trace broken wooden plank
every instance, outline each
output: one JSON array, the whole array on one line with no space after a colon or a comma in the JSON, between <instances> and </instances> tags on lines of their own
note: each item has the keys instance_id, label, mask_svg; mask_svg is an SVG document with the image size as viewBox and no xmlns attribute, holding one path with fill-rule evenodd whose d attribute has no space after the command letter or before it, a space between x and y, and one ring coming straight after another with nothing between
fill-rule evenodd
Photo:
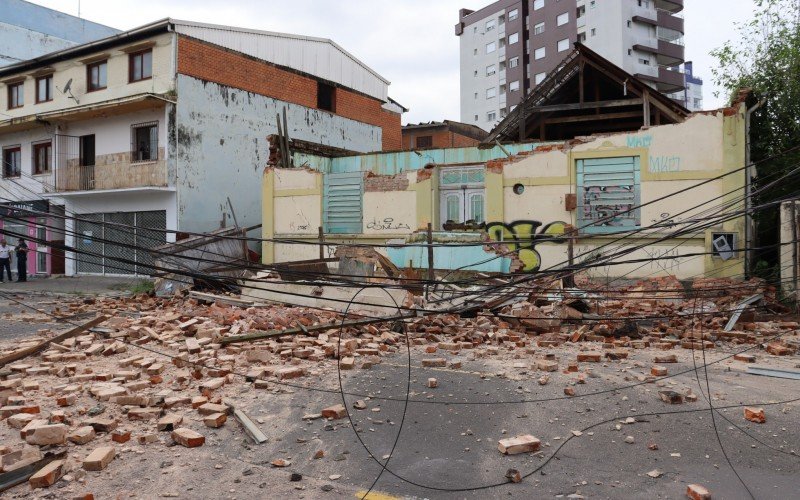
<instances>
[{"instance_id":1,"label":"broken wooden plank","mask_svg":"<svg viewBox=\"0 0 800 500\"><path fill-rule=\"evenodd\" d=\"M18 350L0 358L0 368L8 363L19 360L43 350L49 345L54 342L60 342L77 335L85 331L106 321L110 317L102 315L93 319L66 332L27 348Z\"/></svg>"},{"instance_id":2,"label":"broken wooden plank","mask_svg":"<svg viewBox=\"0 0 800 500\"><path fill-rule=\"evenodd\" d=\"M231 400L223 399L223 403L233 410L233 414L236 419L243 427L245 431L253 440L257 444L262 444L268 440L266 436L258 427L244 412L237 408L235 406Z\"/></svg>"},{"instance_id":3,"label":"broken wooden plank","mask_svg":"<svg viewBox=\"0 0 800 500\"><path fill-rule=\"evenodd\" d=\"M28 481L30 477L54 460L61 459L66 456L66 451L60 451L60 452L48 455L41 459L31 464L12 471L0 474L0 493L17 485Z\"/></svg>"}]
</instances>

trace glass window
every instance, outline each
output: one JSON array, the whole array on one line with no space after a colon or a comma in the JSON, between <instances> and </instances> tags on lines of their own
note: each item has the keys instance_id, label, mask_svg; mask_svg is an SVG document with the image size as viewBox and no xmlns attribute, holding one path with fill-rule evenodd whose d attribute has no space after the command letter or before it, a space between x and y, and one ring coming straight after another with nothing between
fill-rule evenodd
<instances>
[{"instance_id":1,"label":"glass window","mask_svg":"<svg viewBox=\"0 0 800 500\"><path fill-rule=\"evenodd\" d=\"M486 89L486 98L489 99L493 98L496 96L497 90L495 87L491 87L491 88Z\"/></svg>"},{"instance_id":2,"label":"glass window","mask_svg":"<svg viewBox=\"0 0 800 500\"><path fill-rule=\"evenodd\" d=\"M562 26L568 23L569 21L569 14L570 13L566 12L557 16L557 26Z\"/></svg>"},{"instance_id":3,"label":"glass window","mask_svg":"<svg viewBox=\"0 0 800 500\"><path fill-rule=\"evenodd\" d=\"M36 79L36 102L38 103L50 101L53 99L53 95L52 91L53 85L53 74L41 77Z\"/></svg>"},{"instance_id":4,"label":"glass window","mask_svg":"<svg viewBox=\"0 0 800 500\"><path fill-rule=\"evenodd\" d=\"M42 142L44 143L33 144L33 175L47 173L51 172L52 156L52 149L51 142Z\"/></svg>"},{"instance_id":5,"label":"glass window","mask_svg":"<svg viewBox=\"0 0 800 500\"><path fill-rule=\"evenodd\" d=\"M546 55L546 51L545 47L540 47L535 50L534 55L535 59L538 60L544 58Z\"/></svg>"},{"instance_id":6,"label":"glass window","mask_svg":"<svg viewBox=\"0 0 800 500\"><path fill-rule=\"evenodd\" d=\"M514 9L508 12L508 20L511 21L517 19L519 15L519 11L518 9Z\"/></svg>"},{"instance_id":7,"label":"glass window","mask_svg":"<svg viewBox=\"0 0 800 500\"><path fill-rule=\"evenodd\" d=\"M129 82L133 82L151 78L152 76L152 49L148 49L143 51L130 54L129 57Z\"/></svg>"},{"instance_id":8,"label":"glass window","mask_svg":"<svg viewBox=\"0 0 800 500\"><path fill-rule=\"evenodd\" d=\"M508 36L508 43L511 44L517 43L519 40L519 35L518 33L514 33Z\"/></svg>"},{"instance_id":9,"label":"glass window","mask_svg":"<svg viewBox=\"0 0 800 500\"><path fill-rule=\"evenodd\" d=\"M534 0L533 4L533 8L534 10L538 10L544 7L544 0Z\"/></svg>"},{"instance_id":10,"label":"glass window","mask_svg":"<svg viewBox=\"0 0 800 500\"><path fill-rule=\"evenodd\" d=\"M485 22L485 28L487 32L493 30L496 26L497 23L495 19L492 19Z\"/></svg>"},{"instance_id":11,"label":"glass window","mask_svg":"<svg viewBox=\"0 0 800 500\"><path fill-rule=\"evenodd\" d=\"M487 66L486 71L486 75L489 76L494 75L496 72L496 67L494 64L490 64L492 65Z\"/></svg>"},{"instance_id":12,"label":"glass window","mask_svg":"<svg viewBox=\"0 0 800 500\"><path fill-rule=\"evenodd\" d=\"M517 67L519 64L519 57L514 57L508 60L508 67L511 68Z\"/></svg>"},{"instance_id":13,"label":"glass window","mask_svg":"<svg viewBox=\"0 0 800 500\"><path fill-rule=\"evenodd\" d=\"M7 108L10 109L22 107L24 103L24 82L16 82L18 83L8 84L8 104Z\"/></svg>"},{"instance_id":14,"label":"glass window","mask_svg":"<svg viewBox=\"0 0 800 500\"><path fill-rule=\"evenodd\" d=\"M496 120L496 112L491 112L487 113L487 122L492 122Z\"/></svg>"},{"instance_id":15,"label":"glass window","mask_svg":"<svg viewBox=\"0 0 800 500\"><path fill-rule=\"evenodd\" d=\"M21 174L21 148L18 146L3 149L3 177L7 178L10 177L19 177Z\"/></svg>"},{"instance_id":16,"label":"glass window","mask_svg":"<svg viewBox=\"0 0 800 500\"><path fill-rule=\"evenodd\" d=\"M470 219L476 222L484 222L484 198L483 194L472 194L470 197Z\"/></svg>"},{"instance_id":17,"label":"glass window","mask_svg":"<svg viewBox=\"0 0 800 500\"><path fill-rule=\"evenodd\" d=\"M494 52L496 49L496 42L491 42L486 44L486 53L488 54Z\"/></svg>"},{"instance_id":18,"label":"glass window","mask_svg":"<svg viewBox=\"0 0 800 500\"><path fill-rule=\"evenodd\" d=\"M131 129L132 141L131 162L155 161L158 160L158 126L156 122L133 125Z\"/></svg>"},{"instance_id":19,"label":"glass window","mask_svg":"<svg viewBox=\"0 0 800 500\"><path fill-rule=\"evenodd\" d=\"M560 52L565 51L569 49L570 43L569 39L564 39L559 41L558 40L557 46L558 52Z\"/></svg>"},{"instance_id":20,"label":"glass window","mask_svg":"<svg viewBox=\"0 0 800 500\"><path fill-rule=\"evenodd\" d=\"M545 24L546 23L542 22L537 24L534 27L534 35L542 34L545 30Z\"/></svg>"},{"instance_id":21,"label":"glass window","mask_svg":"<svg viewBox=\"0 0 800 500\"><path fill-rule=\"evenodd\" d=\"M455 194L451 194L446 197L447 217L448 221L458 222L462 222L460 219L460 204L459 195Z\"/></svg>"},{"instance_id":22,"label":"glass window","mask_svg":"<svg viewBox=\"0 0 800 500\"><path fill-rule=\"evenodd\" d=\"M535 84L537 85L541 83L545 78L546 77L546 73L542 72L535 75Z\"/></svg>"},{"instance_id":23,"label":"glass window","mask_svg":"<svg viewBox=\"0 0 800 500\"><path fill-rule=\"evenodd\" d=\"M87 65L87 88L89 91L93 91L107 88L107 61L102 61Z\"/></svg>"},{"instance_id":24,"label":"glass window","mask_svg":"<svg viewBox=\"0 0 800 500\"><path fill-rule=\"evenodd\" d=\"M518 91L519 89L519 81L514 81L509 84L509 89L511 92Z\"/></svg>"}]
</instances>

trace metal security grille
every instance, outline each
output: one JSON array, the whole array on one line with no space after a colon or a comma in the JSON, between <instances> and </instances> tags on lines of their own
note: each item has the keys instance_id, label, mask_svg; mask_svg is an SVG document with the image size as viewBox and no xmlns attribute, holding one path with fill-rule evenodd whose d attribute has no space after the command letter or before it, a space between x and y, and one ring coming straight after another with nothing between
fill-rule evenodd
<instances>
[{"instance_id":1,"label":"metal security grille","mask_svg":"<svg viewBox=\"0 0 800 500\"><path fill-rule=\"evenodd\" d=\"M96 274L151 275L153 260L147 250L166 244L166 211L142 211L89 214L82 214L76 224L77 269L78 273Z\"/></svg>"},{"instance_id":2,"label":"metal security grille","mask_svg":"<svg viewBox=\"0 0 800 500\"><path fill-rule=\"evenodd\" d=\"M583 233L609 233L634 229L640 227L640 185L640 164L639 157L616 157L578 160L577 165L578 207L578 224Z\"/></svg>"},{"instance_id":3,"label":"metal security grille","mask_svg":"<svg viewBox=\"0 0 800 500\"><path fill-rule=\"evenodd\" d=\"M361 172L347 173L325 174L324 179L324 203L323 207L324 229L326 233L360 233L362 229L363 175L362 171Z\"/></svg>"}]
</instances>

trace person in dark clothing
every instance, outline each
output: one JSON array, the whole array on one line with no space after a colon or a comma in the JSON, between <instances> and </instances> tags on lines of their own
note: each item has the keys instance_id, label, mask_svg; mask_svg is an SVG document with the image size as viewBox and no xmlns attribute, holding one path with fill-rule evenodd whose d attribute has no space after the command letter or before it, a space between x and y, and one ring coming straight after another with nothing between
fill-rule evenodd
<instances>
[{"instance_id":1,"label":"person in dark clothing","mask_svg":"<svg viewBox=\"0 0 800 500\"><path fill-rule=\"evenodd\" d=\"M18 282L23 282L27 281L27 254L29 249L25 241L20 239L15 249L16 259L17 260Z\"/></svg>"},{"instance_id":2,"label":"person in dark clothing","mask_svg":"<svg viewBox=\"0 0 800 500\"><path fill-rule=\"evenodd\" d=\"M8 246L5 239L0 239L0 283L3 282L3 270L7 271L9 281L12 281L10 262L11 258L11 247Z\"/></svg>"}]
</instances>

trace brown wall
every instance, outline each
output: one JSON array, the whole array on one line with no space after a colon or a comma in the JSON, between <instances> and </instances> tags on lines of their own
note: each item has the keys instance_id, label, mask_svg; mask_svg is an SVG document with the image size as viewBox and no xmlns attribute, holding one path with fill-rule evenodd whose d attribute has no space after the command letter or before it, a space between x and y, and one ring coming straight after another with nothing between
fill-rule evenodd
<instances>
[{"instance_id":1,"label":"brown wall","mask_svg":"<svg viewBox=\"0 0 800 500\"><path fill-rule=\"evenodd\" d=\"M180 35L178 43L178 73L213 82L311 108L317 109L317 78L297 73L245 55ZM383 109L380 100L337 86L335 98L335 114L382 128L382 150L401 149L401 115Z\"/></svg>"},{"instance_id":2,"label":"brown wall","mask_svg":"<svg viewBox=\"0 0 800 500\"><path fill-rule=\"evenodd\" d=\"M469 137L442 128L433 130L427 129L402 130L402 149L408 150L417 149L416 142L416 138L420 136L432 136L432 148L464 147L475 146L481 143L479 140Z\"/></svg>"}]
</instances>

